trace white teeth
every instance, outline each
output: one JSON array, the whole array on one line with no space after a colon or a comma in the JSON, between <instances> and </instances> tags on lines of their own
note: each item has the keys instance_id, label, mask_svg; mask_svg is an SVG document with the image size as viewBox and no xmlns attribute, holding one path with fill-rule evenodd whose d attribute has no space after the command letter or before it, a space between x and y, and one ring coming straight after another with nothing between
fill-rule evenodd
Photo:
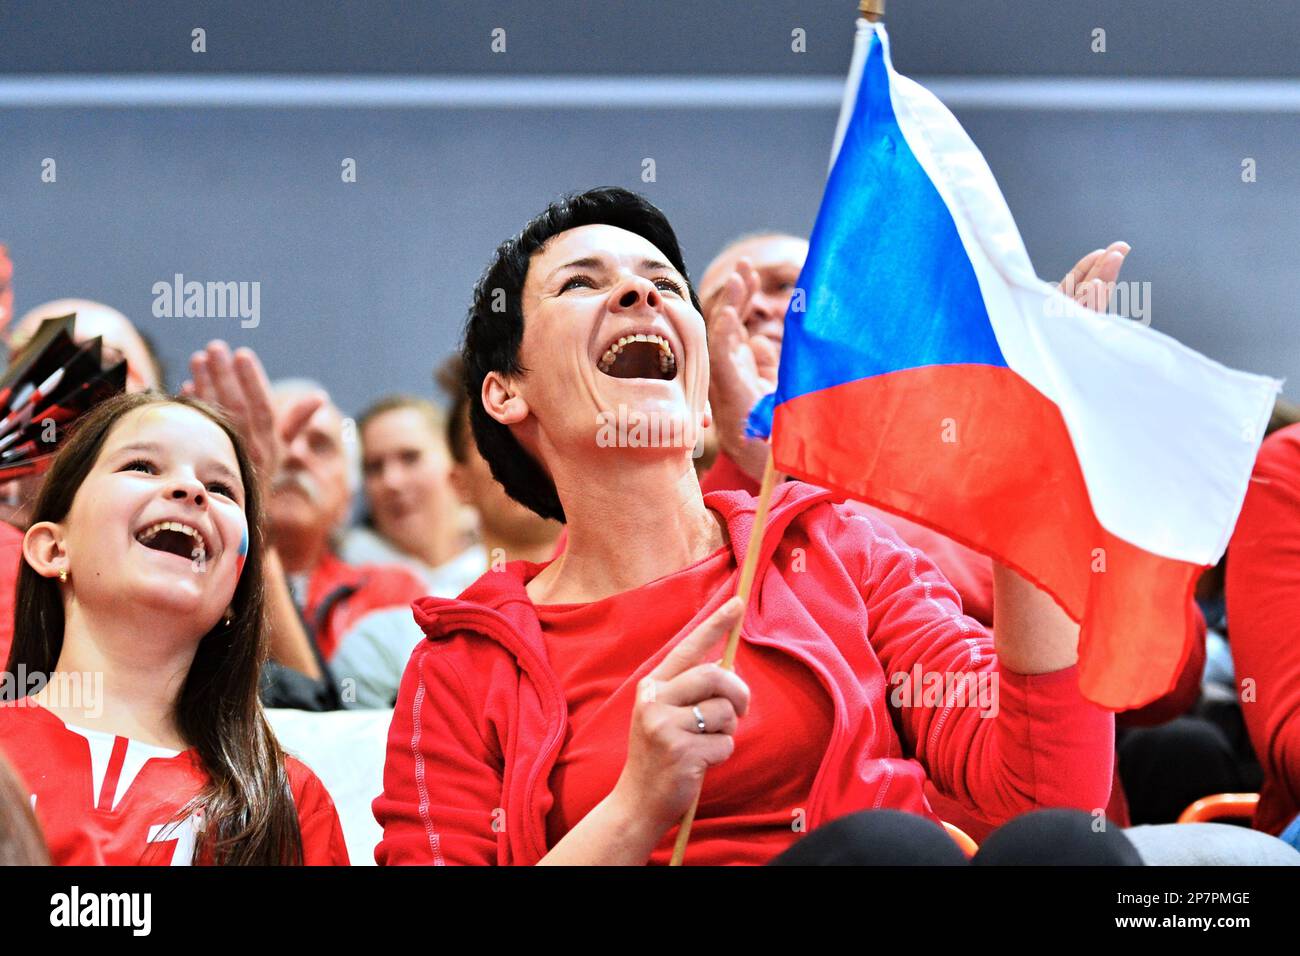
<instances>
[{"instance_id":1,"label":"white teeth","mask_svg":"<svg viewBox=\"0 0 1300 956\"><path fill-rule=\"evenodd\" d=\"M173 531L185 534L195 539L194 554L199 555L205 555L206 551L202 536L196 529L184 523L172 521L162 521L150 526L138 535L138 539L144 544L151 540L159 533L163 531Z\"/></svg>"},{"instance_id":2,"label":"white teeth","mask_svg":"<svg viewBox=\"0 0 1300 956\"><path fill-rule=\"evenodd\" d=\"M666 338L655 334L638 334L620 337L615 343L611 344L598 362L598 367L603 371L608 371L619 354L626 345L636 342L654 343L658 345L661 351L660 361L661 369L666 372L673 368L676 364L671 345Z\"/></svg>"}]
</instances>

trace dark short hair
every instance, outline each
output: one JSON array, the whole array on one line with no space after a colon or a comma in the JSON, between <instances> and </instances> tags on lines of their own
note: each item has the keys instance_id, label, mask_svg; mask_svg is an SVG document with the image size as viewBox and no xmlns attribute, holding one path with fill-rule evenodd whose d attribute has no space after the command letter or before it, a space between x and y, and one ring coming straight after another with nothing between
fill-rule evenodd
<instances>
[{"instance_id":1,"label":"dark short hair","mask_svg":"<svg viewBox=\"0 0 1300 956\"><path fill-rule=\"evenodd\" d=\"M501 243L476 286L465 329L462 353L464 364L464 390L470 406L470 426L479 451L509 495L544 518L566 520L553 482L542 465L521 446L508 427L490 417L480 398L483 381L489 372L515 377L528 372L518 361L524 330L522 292L531 259L552 237L574 228L597 224L615 226L640 236L655 246L687 281L692 303L698 311L700 304L689 278L676 235L663 212L643 197L620 187L602 187L560 198L528 222L517 235Z\"/></svg>"}]
</instances>

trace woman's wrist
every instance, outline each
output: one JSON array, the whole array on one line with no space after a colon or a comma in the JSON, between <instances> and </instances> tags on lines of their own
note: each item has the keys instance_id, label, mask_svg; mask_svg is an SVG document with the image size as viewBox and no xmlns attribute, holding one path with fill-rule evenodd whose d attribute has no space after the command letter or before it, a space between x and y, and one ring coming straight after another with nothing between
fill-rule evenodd
<instances>
[{"instance_id":1,"label":"woman's wrist","mask_svg":"<svg viewBox=\"0 0 1300 956\"><path fill-rule=\"evenodd\" d=\"M625 835L625 844L629 847L644 848L644 858L648 860L650 854L671 826L671 822L665 824L652 818L645 813L642 802L628 797L625 792L617 785L602 802L605 806L611 827L617 832Z\"/></svg>"},{"instance_id":2,"label":"woman's wrist","mask_svg":"<svg viewBox=\"0 0 1300 956\"><path fill-rule=\"evenodd\" d=\"M658 826L637 809L634 801L626 799L622 791L617 788L602 800L549 851L539 864L546 865L644 865L668 828Z\"/></svg>"}]
</instances>

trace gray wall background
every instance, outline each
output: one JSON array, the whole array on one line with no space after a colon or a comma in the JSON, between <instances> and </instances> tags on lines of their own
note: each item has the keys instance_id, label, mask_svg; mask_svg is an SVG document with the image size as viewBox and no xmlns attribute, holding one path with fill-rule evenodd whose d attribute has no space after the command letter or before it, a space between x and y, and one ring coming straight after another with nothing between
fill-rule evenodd
<instances>
[{"instance_id":1,"label":"gray wall background","mask_svg":"<svg viewBox=\"0 0 1300 956\"><path fill-rule=\"evenodd\" d=\"M256 348L273 376L310 375L323 381L348 413L391 390L431 392L431 367L455 345L471 287L495 245L556 194L603 183L638 188L669 212L695 275L727 239L759 227L807 232L815 216L837 108L762 105L473 108L430 105L417 108L30 105L48 76L220 75L417 75L529 85L533 75L578 77L598 88L603 77L752 77L841 81L851 45L853 0L744 4L699 2L502 4L261 4L242 1L223 5L0 3L0 236L15 261L16 311L66 294L99 298L127 312L159 343L173 386L184 377L186 356L212 336ZM1233 78L1278 80L1291 106L1228 110L1119 110L1100 92L1095 109L1012 109L964 100L955 110L997 174L1041 276L1057 278L1082 254L1115 238L1133 243L1124 278L1151 281L1152 325L1228 364L1281 376L1300 376L1296 263L1300 245L1299 4L1290 2L1186 3L1044 2L990 5L892 0L889 20L898 68L922 78L1068 79ZM153 318L151 286L177 273L188 279L261 282L261 325L243 330L236 319ZM488 35L495 25L507 29L507 54L491 54ZM190 53L191 27L208 30L208 54ZM343 157L358 160L358 183L340 182ZM808 53L789 51L793 27L807 30ZM1107 29L1107 53L1090 52L1090 30ZM39 180L45 156L58 161L58 183ZM1258 182L1241 182L1244 157L1257 160ZM645 157L655 159L657 182L640 180Z\"/></svg>"}]
</instances>

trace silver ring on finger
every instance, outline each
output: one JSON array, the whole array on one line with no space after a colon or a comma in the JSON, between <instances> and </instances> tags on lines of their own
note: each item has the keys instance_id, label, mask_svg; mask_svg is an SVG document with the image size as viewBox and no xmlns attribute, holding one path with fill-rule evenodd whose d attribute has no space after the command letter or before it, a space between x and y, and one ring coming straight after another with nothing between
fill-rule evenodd
<instances>
[{"instance_id":1,"label":"silver ring on finger","mask_svg":"<svg viewBox=\"0 0 1300 956\"><path fill-rule=\"evenodd\" d=\"M697 732L702 734L707 732L707 725L704 717L698 705L696 705L691 708L696 722Z\"/></svg>"}]
</instances>

